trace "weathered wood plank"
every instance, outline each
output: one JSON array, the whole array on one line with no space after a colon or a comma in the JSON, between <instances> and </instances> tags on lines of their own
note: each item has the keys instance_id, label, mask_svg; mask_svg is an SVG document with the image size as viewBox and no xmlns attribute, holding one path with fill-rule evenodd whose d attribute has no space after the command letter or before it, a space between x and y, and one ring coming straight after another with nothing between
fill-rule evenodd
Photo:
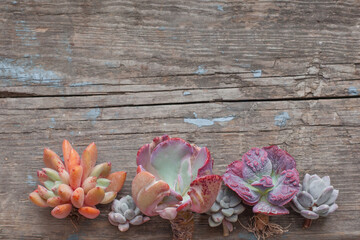
<instances>
[{"instance_id":1,"label":"weathered wood plank","mask_svg":"<svg viewBox=\"0 0 360 240\"><path fill-rule=\"evenodd\" d=\"M355 230L360 218L359 211L360 188L358 184L349 184L360 178L358 162L360 138L359 123L360 103L359 99L343 99L331 100L280 102L255 102L199 104L110 108L100 108L101 114L95 118L91 118L86 114L93 109L78 109L21 110L22 106L30 99L16 98L18 109L3 110L1 116L0 154L3 172L1 176L1 193L3 197L0 203L3 210L0 214L0 225L3 230L0 236L7 237L10 233L17 238L52 239L54 235L66 238L75 234L81 239L98 239L101 230L101 237L105 239L117 236L157 239L169 239L170 231L167 222L157 218L146 224L123 234L118 233L115 227L108 224L106 217L109 207L102 207L103 213L96 221L81 222L78 233L74 233L71 222L52 219L48 209L39 209L26 200L28 194L34 187L36 170L42 167L42 148L46 146L61 153L61 140L66 137L73 141L78 149L84 149L89 142L95 141L99 148L99 161L112 161L115 169L128 171L128 179L121 194L129 194L131 181L135 174L135 165L134 156L141 145L150 141L152 137L167 132L203 146L208 146L215 160L215 172L222 175L227 164L237 159L251 147L277 144L288 150L297 160L299 170L302 176L306 172L331 175L332 182L341 192L339 199L339 211L326 219L320 219L310 231L301 230L302 219L294 213L288 216L273 218L273 221L285 226L291 223L290 232L286 234L287 238L294 239L306 237L320 239L357 239L360 233ZM221 239L221 229L208 229L205 215L197 220L196 239L206 237L212 239ZM210 125L199 127L183 120L193 117L194 111L199 119L208 119L221 118ZM249 236L239 226L230 239L236 239L240 236ZM287 112L290 119L276 122L275 117ZM251 214L249 212L240 219L244 223ZM221 119L228 116L233 116L233 120ZM20 205L12 199L20 199ZM154 226L158 226L156 232L153 231Z\"/></svg>"}]
</instances>

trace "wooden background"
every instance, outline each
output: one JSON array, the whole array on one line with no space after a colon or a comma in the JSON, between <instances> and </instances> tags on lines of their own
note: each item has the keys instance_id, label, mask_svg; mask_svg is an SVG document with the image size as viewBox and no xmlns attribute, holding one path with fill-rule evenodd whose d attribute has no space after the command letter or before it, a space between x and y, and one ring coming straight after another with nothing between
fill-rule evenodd
<instances>
[{"instance_id":1,"label":"wooden background","mask_svg":"<svg viewBox=\"0 0 360 240\"><path fill-rule=\"evenodd\" d=\"M135 174L135 157L138 149L156 136L166 133L209 148L215 161L215 173L222 174L228 164L237 159L250 148L276 144L287 150L297 161L297 167L302 178L306 172L331 176L332 184L340 191L338 211L327 218L318 219L310 230L301 230L303 219L293 211L290 215L270 218L274 222L291 228L281 239L360 239L360 53L360 0L338 1L321 0L287 1L226 1L172 0L168 1L100 0L2 0L0 6L0 239L169 239L171 235L170 223L157 217L140 227L131 227L127 233L121 233L106 221L110 206L103 206L101 215L95 220L81 221L77 232L68 219L58 220L51 217L50 210L37 207L30 203L27 195L37 187L36 170L42 168L42 149L48 147L61 154L61 142L66 137L80 153L94 140L99 148L99 162L111 161L115 171L124 170L128 172L127 182L118 196L129 194L132 179ZM222 239L222 228L208 228L206 216L198 216L193 239ZM228 239L255 239L237 224L236 229ZM245 224L252 212L248 211L239 218Z\"/></svg>"}]
</instances>

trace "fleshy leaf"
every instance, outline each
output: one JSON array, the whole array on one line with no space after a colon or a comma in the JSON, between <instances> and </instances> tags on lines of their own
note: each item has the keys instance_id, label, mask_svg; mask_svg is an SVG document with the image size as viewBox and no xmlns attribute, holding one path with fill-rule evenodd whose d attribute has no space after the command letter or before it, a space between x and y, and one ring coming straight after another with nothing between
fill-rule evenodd
<instances>
[{"instance_id":1,"label":"fleshy leaf","mask_svg":"<svg viewBox=\"0 0 360 240\"><path fill-rule=\"evenodd\" d=\"M84 192L83 188L79 187L78 188L74 190L71 196L71 201L74 207L79 208L81 208L83 206L84 202Z\"/></svg>"},{"instance_id":2,"label":"fleshy leaf","mask_svg":"<svg viewBox=\"0 0 360 240\"><path fill-rule=\"evenodd\" d=\"M297 200L301 205L302 207L306 209L312 207L314 203L314 200L312 196L307 192L303 191L304 192L300 192L297 196Z\"/></svg>"},{"instance_id":3,"label":"fleshy leaf","mask_svg":"<svg viewBox=\"0 0 360 240\"><path fill-rule=\"evenodd\" d=\"M335 189L334 189L330 197L325 203L326 204L330 206L331 205L335 202L338 196L339 192L339 190Z\"/></svg>"},{"instance_id":4,"label":"fleshy leaf","mask_svg":"<svg viewBox=\"0 0 360 240\"><path fill-rule=\"evenodd\" d=\"M45 147L43 155L43 160L46 166L47 167L53 169L57 171L61 169L64 169L65 167L61 159L56 153L51 150Z\"/></svg>"},{"instance_id":5,"label":"fleshy leaf","mask_svg":"<svg viewBox=\"0 0 360 240\"><path fill-rule=\"evenodd\" d=\"M272 170L272 166L270 161L267 156L267 152L262 149L256 148L252 148L251 150L246 153L242 156L242 160L243 164L242 169L242 175L244 180L248 182L250 181L254 181L258 180L263 176L267 176L271 175Z\"/></svg>"},{"instance_id":6,"label":"fleshy leaf","mask_svg":"<svg viewBox=\"0 0 360 240\"><path fill-rule=\"evenodd\" d=\"M36 205L40 207L48 207L46 200L45 200L39 195L37 191L35 191L29 194L29 199Z\"/></svg>"},{"instance_id":7,"label":"fleshy leaf","mask_svg":"<svg viewBox=\"0 0 360 240\"><path fill-rule=\"evenodd\" d=\"M42 171L53 181L60 181L61 179L57 171L54 170L50 168L43 168Z\"/></svg>"},{"instance_id":8,"label":"fleshy leaf","mask_svg":"<svg viewBox=\"0 0 360 240\"><path fill-rule=\"evenodd\" d=\"M190 210L199 213L203 213L209 210L215 201L222 184L222 178L217 175L205 175L207 176L200 177L196 179L191 183L189 192L188 193L191 199L191 205Z\"/></svg>"},{"instance_id":9,"label":"fleshy leaf","mask_svg":"<svg viewBox=\"0 0 360 240\"><path fill-rule=\"evenodd\" d=\"M326 184L321 180L323 179L318 179L320 180L315 180L311 182L309 190L310 194L312 195L314 199L318 199L318 198L325 189L326 188Z\"/></svg>"},{"instance_id":10,"label":"fleshy leaf","mask_svg":"<svg viewBox=\"0 0 360 240\"><path fill-rule=\"evenodd\" d=\"M316 204L319 206L327 201L331 196L334 190L333 186L329 186L325 188L317 200L316 199Z\"/></svg>"},{"instance_id":11,"label":"fleshy leaf","mask_svg":"<svg viewBox=\"0 0 360 240\"><path fill-rule=\"evenodd\" d=\"M104 189L106 189L110 184L111 182L112 181L106 178L98 178L97 181L97 185L95 185Z\"/></svg>"},{"instance_id":12,"label":"fleshy leaf","mask_svg":"<svg viewBox=\"0 0 360 240\"><path fill-rule=\"evenodd\" d=\"M80 157L76 150L72 148L70 152L68 163L69 164L68 167L68 172L71 173L71 171L74 167L79 166L80 166L81 162Z\"/></svg>"},{"instance_id":13,"label":"fleshy leaf","mask_svg":"<svg viewBox=\"0 0 360 240\"><path fill-rule=\"evenodd\" d=\"M55 197L55 194L51 191L40 185L38 185L38 193L41 197L42 198L45 200L46 200L51 197Z\"/></svg>"},{"instance_id":14,"label":"fleshy leaf","mask_svg":"<svg viewBox=\"0 0 360 240\"><path fill-rule=\"evenodd\" d=\"M100 212L99 210L94 207L85 206L87 207L82 207L78 209L78 212L85 217L89 219L95 219L98 215L99 217Z\"/></svg>"},{"instance_id":15,"label":"fleshy leaf","mask_svg":"<svg viewBox=\"0 0 360 240\"><path fill-rule=\"evenodd\" d=\"M116 198L117 194L117 192L109 191L111 192L106 192L103 199L100 203L101 204L107 204L111 202Z\"/></svg>"},{"instance_id":16,"label":"fleshy leaf","mask_svg":"<svg viewBox=\"0 0 360 240\"><path fill-rule=\"evenodd\" d=\"M161 202L164 197L170 195L170 188L168 184L161 180L157 181L153 175L146 171L142 171L137 174L133 180L132 185L132 196L137 206L145 215L149 216L153 216L157 215L156 209L157 205Z\"/></svg>"},{"instance_id":17,"label":"fleshy leaf","mask_svg":"<svg viewBox=\"0 0 360 240\"><path fill-rule=\"evenodd\" d=\"M157 171L159 177L171 186L175 186L177 180L180 167L183 161L187 160L192 156L193 152L192 146L184 141L185 140L175 138L171 138L171 139L160 143L155 147L151 155L150 160L151 164Z\"/></svg>"},{"instance_id":18,"label":"fleshy leaf","mask_svg":"<svg viewBox=\"0 0 360 240\"><path fill-rule=\"evenodd\" d=\"M70 199L73 191L69 185L64 184L60 184L58 188L58 194L60 198L61 198L63 202L68 202Z\"/></svg>"},{"instance_id":19,"label":"fleshy leaf","mask_svg":"<svg viewBox=\"0 0 360 240\"><path fill-rule=\"evenodd\" d=\"M229 165L224 175L223 174L223 179L225 184L239 195L247 204L252 205L256 204L259 200L260 199L260 195L257 189L252 186L248 183L243 180L243 162L237 161L235 161Z\"/></svg>"},{"instance_id":20,"label":"fleshy leaf","mask_svg":"<svg viewBox=\"0 0 360 240\"><path fill-rule=\"evenodd\" d=\"M199 177L212 174L213 161L210 154L209 150L205 147L202 147L197 153L192 162L192 171L193 179L196 179L194 178Z\"/></svg>"},{"instance_id":21,"label":"fleshy leaf","mask_svg":"<svg viewBox=\"0 0 360 240\"><path fill-rule=\"evenodd\" d=\"M81 161L81 165L83 168L83 174L82 181L84 181L89 175L92 169L95 165L97 160L97 149L95 143L93 142L85 149L82 155Z\"/></svg>"},{"instance_id":22,"label":"fleshy leaf","mask_svg":"<svg viewBox=\"0 0 360 240\"><path fill-rule=\"evenodd\" d=\"M322 216L326 216L332 213L338 209L338 205L336 204L332 204L334 205L331 205L327 213Z\"/></svg>"},{"instance_id":23,"label":"fleshy leaf","mask_svg":"<svg viewBox=\"0 0 360 240\"><path fill-rule=\"evenodd\" d=\"M70 176L69 183L73 190L74 190L79 187L80 187L81 183L82 176L83 172L82 166L78 165L74 166L70 169Z\"/></svg>"},{"instance_id":24,"label":"fleshy leaf","mask_svg":"<svg viewBox=\"0 0 360 240\"><path fill-rule=\"evenodd\" d=\"M272 163L272 169L275 174L280 174L282 171L296 168L296 164L294 158L288 153L284 150L281 149L277 146L274 145L272 146L262 148L267 152L268 159L269 158Z\"/></svg>"},{"instance_id":25,"label":"fleshy leaf","mask_svg":"<svg viewBox=\"0 0 360 240\"><path fill-rule=\"evenodd\" d=\"M318 207L313 208L313 211L321 216L325 214L329 211L330 207L328 205L324 204L325 205L321 205Z\"/></svg>"},{"instance_id":26,"label":"fleshy leaf","mask_svg":"<svg viewBox=\"0 0 360 240\"><path fill-rule=\"evenodd\" d=\"M47 200L47 205L51 207L55 207L63 203L63 202L59 196L54 196L56 197L52 197L48 199Z\"/></svg>"},{"instance_id":27,"label":"fleshy leaf","mask_svg":"<svg viewBox=\"0 0 360 240\"><path fill-rule=\"evenodd\" d=\"M56 217L54 218L62 219L67 217L70 213L72 209L72 205L70 204L63 204L55 207L51 212L52 216Z\"/></svg>"},{"instance_id":28,"label":"fleshy leaf","mask_svg":"<svg viewBox=\"0 0 360 240\"><path fill-rule=\"evenodd\" d=\"M315 219L319 218L319 215L316 213L312 211L308 210L302 210L300 213L302 216L308 219Z\"/></svg>"},{"instance_id":29,"label":"fleshy leaf","mask_svg":"<svg viewBox=\"0 0 360 240\"><path fill-rule=\"evenodd\" d=\"M277 206L270 203L263 198L253 207L253 212L256 213L261 213L267 215L281 215L288 214L289 212L285 207L281 206Z\"/></svg>"},{"instance_id":30,"label":"fleshy leaf","mask_svg":"<svg viewBox=\"0 0 360 240\"><path fill-rule=\"evenodd\" d=\"M69 164L70 155L72 148L71 144L65 139L64 138L62 146L63 154L64 161L66 170L69 171L69 167L70 163Z\"/></svg>"},{"instance_id":31,"label":"fleshy leaf","mask_svg":"<svg viewBox=\"0 0 360 240\"><path fill-rule=\"evenodd\" d=\"M94 176L99 178L100 177L106 178L110 174L111 168L111 162L104 162L106 163L99 164L95 166L92 170L90 174L90 176Z\"/></svg>"},{"instance_id":32,"label":"fleshy leaf","mask_svg":"<svg viewBox=\"0 0 360 240\"><path fill-rule=\"evenodd\" d=\"M295 195L296 195L299 190L299 175L296 169L292 169L284 170L281 174L279 178L276 186L268 193L268 197L267 199L270 203L278 206L282 206L291 201Z\"/></svg>"},{"instance_id":33,"label":"fleshy leaf","mask_svg":"<svg viewBox=\"0 0 360 240\"><path fill-rule=\"evenodd\" d=\"M86 178L82 185L83 190L84 188L84 192L86 195L88 191L96 187L97 181L97 177L93 176L91 177Z\"/></svg>"},{"instance_id":34,"label":"fleshy leaf","mask_svg":"<svg viewBox=\"0 0 360 240\"><path fill-rule=\"evenodd\" d=\"M100 187L95 187L88 192L85 197L85 204L90 206L94 206L98 204L104 199L105 193L104 189Z\"/></svg>"},{"instance_id":35,"label":"fleshy leaf","mask_svg":"<svg viewBox=\"0 0 360 240\"><path fill-rule=\"evenodd\" d=\"M126 177L127 173L123 171L118 171L120 172L115 172L110 174L108 177L108 178L111 182L109 186L107 187L106 191L108 192L112 191L117 193L118 192L121 190L124 184Z\"/></svg>"},{"instance_id":36,"label":"fleshy leaf","mask_svg":"<svg viewBox=\"0 0 360 240\"><path fill-rule=\"evenodd\" d=\"M68 172L64 169L60 169L62 170L59 170L59 175L62 182L62 183L67 184L69 184L70 176Z\"/></svg>"}]
</instances>

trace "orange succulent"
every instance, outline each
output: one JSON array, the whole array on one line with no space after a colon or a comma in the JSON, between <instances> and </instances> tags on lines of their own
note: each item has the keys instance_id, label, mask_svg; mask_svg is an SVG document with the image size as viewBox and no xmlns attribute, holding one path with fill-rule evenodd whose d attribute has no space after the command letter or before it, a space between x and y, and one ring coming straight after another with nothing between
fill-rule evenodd
<instances>
[{"instance_id":1,"label":"orange succulent","mask_svg":"<svg viewBox=\"0 0 360 240\"><path fill-rule=\"evenodd\" d=\"M72 210L77 209L80 214L87 218L92 219L96 218L101 212L94 206L98 204L107 204L113 201L125 182L126 176L126 172L122 171L111 173L111 162L95 165L97 158L97 149L95 143L91 143L84 151L81 157L79 155L67 140L63 140L63 151L64 163L56 153L45 147L43 158L46 167L37 173L40 183L45 186L39 185L37 189L29 194L29 199L36 205L42 207L53 207L51 214L55 217L61 219L66 217L70 214Z\"/></svg>"}]
</instances>

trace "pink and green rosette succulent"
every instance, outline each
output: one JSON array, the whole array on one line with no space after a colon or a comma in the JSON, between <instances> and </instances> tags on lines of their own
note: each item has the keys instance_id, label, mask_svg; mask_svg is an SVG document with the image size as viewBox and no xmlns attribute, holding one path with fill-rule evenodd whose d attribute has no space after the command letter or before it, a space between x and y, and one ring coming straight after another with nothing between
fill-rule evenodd
<instances>
[{"instance_id":1,"label":"pink and green rosette succulent","mask_svg":"<svg viewBox=\"0 0 360 240\"><path fill-rule=\"evenodd\" d=\"M253 148L242 156L242 161L235 161L228 166L223 178L225 184L239 195L243 199L246 204L253 206L253 212L266 215L281 215L290 213L284 206L292 200L299 190L299 176L294 158L285 151L276 146L271 146L260 148Z\"/></svg>"},{"instance_id":2,"label":"pink and green rosette succulent","mask_svg":"<svg viewBox=\"0 0 360 240\"><path fill-rule=\"evenodd\" d=\"M222 180L221 176L212 174L213 162L209 150L205 147L199 147L188 143L182 139L178 138L171 138L167 135L154 138L152 143L144 145L138 152L137 157L137 174L132 183L132 196L138 208L147 216L154 216L159 215L165 219L171 220L175 219L179 212L188 211L198 213L204 213L210 209L216 198L221 186Z\"/></svg>"}]
</instances>

